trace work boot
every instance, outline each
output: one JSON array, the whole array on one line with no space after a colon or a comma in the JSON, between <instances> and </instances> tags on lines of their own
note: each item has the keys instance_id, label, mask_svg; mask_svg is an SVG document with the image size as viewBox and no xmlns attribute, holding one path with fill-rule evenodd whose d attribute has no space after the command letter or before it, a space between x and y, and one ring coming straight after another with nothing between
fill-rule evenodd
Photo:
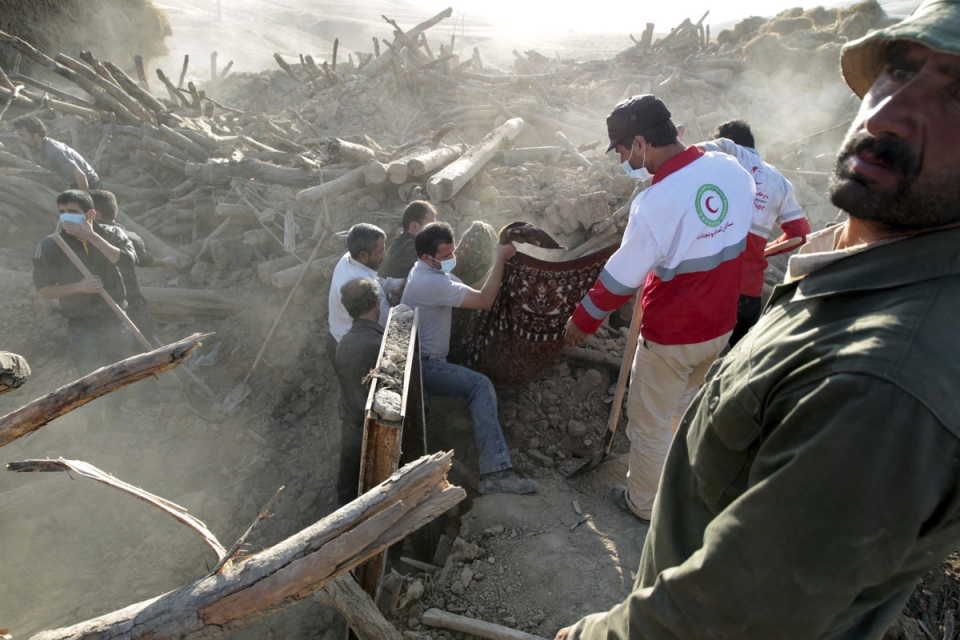
<instances>
[{"instance_id":1,"label":"work boot","mask_svg":"<svg viewBox=\"0 0 960 640\"><path fill-rule=\"evenodd\" d=\"M632 515L643 523L649 525L651 521L638 515L629 507L626 496L627 488L625 485L615 485L611 491L611 499L616 506L623 511Z\"/></svg>"},{"instance_id":2,"label":"work boot","mask_svg":"<svg viewBox=\"0 0 960 640\"><path fill-rule=\"evenodd\" d=\"M526 494L538 492L538 483L534 480L519 477L512 469L506 469L500 471L482 475L479 487L479 493L486 495L496 493Z\"/></svg>"}]
</instances>

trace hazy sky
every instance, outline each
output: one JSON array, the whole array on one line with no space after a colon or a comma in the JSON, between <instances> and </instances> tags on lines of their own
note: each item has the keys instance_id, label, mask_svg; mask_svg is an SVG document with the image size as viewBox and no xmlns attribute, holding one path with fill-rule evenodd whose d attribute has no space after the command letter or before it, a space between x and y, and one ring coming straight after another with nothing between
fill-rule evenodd
<instances>
[{"instance_id":1,"label":"hazy sky","mask_svg":"<svg viewBox=\"0 0 960 640\"><path fill-rule=\"evenodd\" d=\"M454 2L447 0L406 0L412 4L436 13L451 5L455 16L464 15L467 19L484 18L494 22L504 22L514 31L554 29L592 32L641 33L647 21L655 23L657 32L666 31L688 18L696 22L707 10L711 11L705 23L715 25L739 20L752 15L771 16L791 7L842 6L854 4L851 0L836 2L804 2L797 0L679 0L655 2L632 0L590 0L573 3L566 0L547 2L540 0L461 0ZM920 0L881 0L881 5L892 15L906 15Z\"/></svg>"}]
</instances>

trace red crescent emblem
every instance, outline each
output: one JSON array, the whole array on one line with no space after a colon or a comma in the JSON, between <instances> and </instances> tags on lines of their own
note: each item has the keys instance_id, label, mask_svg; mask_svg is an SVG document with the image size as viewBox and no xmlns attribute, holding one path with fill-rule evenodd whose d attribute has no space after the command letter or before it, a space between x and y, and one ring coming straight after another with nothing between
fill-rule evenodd
<instances>
[{"instance_id":1,"label":"red crescent emblem","mask_svg":"<svg viewBox=\"0 0 960 640\"><path fill-rule=\"evenodd\" d=\"M706 208L712 213L716 213L720 210L711 207L710 202L714 196L711 195L706 199L705 204Z\"/></svg>"}]
</instances>

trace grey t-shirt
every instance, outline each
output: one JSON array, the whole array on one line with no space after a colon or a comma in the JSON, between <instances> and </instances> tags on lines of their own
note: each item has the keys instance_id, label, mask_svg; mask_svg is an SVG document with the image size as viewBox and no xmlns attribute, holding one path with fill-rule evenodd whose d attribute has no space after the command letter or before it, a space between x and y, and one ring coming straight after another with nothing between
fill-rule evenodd
<instances>
[{"instance_id":1,"label":"grey t-shirt","mask_svg":"<svg viewBox=\"0 0 960 640\"><path fill-rule=\"evenodd\" d=\"M422 358L438 360L445 360L449 351L451 328L451 309L462 305L468 293L471 289L455 276L436 270L419 259L408 276L401 303L413 308L420 308L419 321L420 349Z\"/></svg>"},{"instance_id":2,"label":"grey t-shirt","mask_svg":"<svg viewBox=\"0 0 960 640\"><path fill-rule=\"evenodd\" d=\"M87 176L88 181L97 178L97 174L90 164L76 151L64 143L45 137L39 150L33 153L34 160L40 165L56 174L67 184L72 184L75 180L74 171L79 170Z\"/></svg>"}]
</instances>

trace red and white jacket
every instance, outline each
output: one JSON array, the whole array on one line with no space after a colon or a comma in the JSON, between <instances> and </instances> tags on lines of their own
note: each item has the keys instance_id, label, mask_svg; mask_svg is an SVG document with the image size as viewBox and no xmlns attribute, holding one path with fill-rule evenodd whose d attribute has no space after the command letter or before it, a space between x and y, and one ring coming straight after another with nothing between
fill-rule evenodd
<instances>
[{"instance_id":1,"label":"red and white jacket","mask_svg":"<svg viewBox=\"0 0 960 640\"><path fill-rule=\"evenodd\" d=\"M716 140L697 144L704 150L722 152L735 157L742 167L753 175L757 187L747 251L744 258L741 292L744 296L759 297L762 293L764 281L764 271L769 263L764 253L775 224L779 224L784 235L779 239L800 238L803 245L812 228L796 198L792 184L773 167L763 161L755 150L735 143L727 139L721 138ZM798 245L790 245L785 251L795 249Z\"/></svg>"},{"instance_id":2,"label":"red and white jacket","mask_svg":"<svg viewBox=\"0 0 960 640\"><path fill-rule=\"evenodd\" d=\"M656 172L651 187L639 194L632 205L629 221L620 247L607 263L598 281L574 312L572 320L580 330L590 333L596 331L607 316L621 306L643 286L642 303L643 307L642 336L655 343L669 345L700 343L717 338L735 327L741 279L742 254L746 246L756 188L753 178L732 157L717 153L707 153L692 145L666 162Z\"/></svg>"}]
</instances>

